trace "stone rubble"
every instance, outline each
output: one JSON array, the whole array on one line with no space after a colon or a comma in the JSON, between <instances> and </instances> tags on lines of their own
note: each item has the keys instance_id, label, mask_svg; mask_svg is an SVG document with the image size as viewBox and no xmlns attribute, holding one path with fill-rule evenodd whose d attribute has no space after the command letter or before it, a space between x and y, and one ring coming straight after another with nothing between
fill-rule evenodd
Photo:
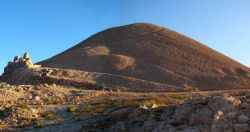
<instances>
[{"instance_id":1,"label":"stone rubble","mask_svg":"<svg viewBox=\"0 0 250 132\"><path fill-rule=\"evenodd\" d=\"M218 95L205 98L195 98L188 100L183 103L169 106L163 106L155 108L148 108L146 109L142 107L134 108L122 108L113 112L108 115L109 119L117 123L109 125L111 126L106 129L114 132L125 131L134 132L139 131L168 132L222 132L226 131L231 132L248 132L250 129L250 124L249 120L250 114L250 108L248 111L244 111L241 109L242 103L246 100L240 100L232 96L226 95ZM97 126L100 122L95 122Z\"/></svg>"}]
</instances>

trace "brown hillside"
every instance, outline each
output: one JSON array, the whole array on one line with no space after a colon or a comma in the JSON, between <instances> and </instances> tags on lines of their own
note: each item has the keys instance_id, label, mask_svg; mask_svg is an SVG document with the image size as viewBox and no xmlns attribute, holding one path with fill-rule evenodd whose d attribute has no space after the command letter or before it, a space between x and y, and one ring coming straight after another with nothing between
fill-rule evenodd
<instances>
[{"instance_id":1,"label":"brown hillside","mask_svg":"<svg viewBox=\"0 0 250 132\"><path fill-rule=\"evenodd\" d=\"M77 45L47 60L38 63L44 66L67 69L73 69L94 72L100 72L112 74L121 75L164 84L178 86L183 86L186 84L197 87L202 90L209 89L222 89L245 88L249 88L250 82L249 68L248 68L216 51L196 41L169 29L151 24L139 23L108 29L94 35Z\"/></svg>"}]
</instances>

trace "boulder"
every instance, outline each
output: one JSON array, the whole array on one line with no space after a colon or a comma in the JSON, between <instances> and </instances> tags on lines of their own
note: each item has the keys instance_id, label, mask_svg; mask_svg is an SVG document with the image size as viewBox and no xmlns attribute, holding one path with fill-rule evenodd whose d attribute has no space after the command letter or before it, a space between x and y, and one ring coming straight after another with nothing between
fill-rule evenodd
<instances>
[{"instance_id":1,"label":"boulder","mask_svg":"<svg viewBox=\"0 0 250 132\"><path fill-rule=\"evenodd\" d=\"M233 112L230 112L226 114L227 118L232 119L234 119L236 117L237 113L236 111L231 111Z\"/></svg>"},{"instance_id":2,"label":"boulder","mask_svg":"<svg viewBox=\"0 0 250 132\"><path fill-rule=\"evenodd\" d=\"M238 122L241 123L245 123L249 121L249 118L245 115L243 114L238 117Z\"/></svg>"},{"instance_id":3,"label":"boulder","mask_svg":"<svg viewBox=\"0 0 250 132\"><path fill-rule=\"evenodd\" d=\"M191 119L190 117L189 125L193 126L196 125L211 125L211 124L213 120L213 112L209 109L206 107L203 108L196 112L192 114Z\"/></svg>"},{"instance_id":4,"label":"boulder","mask_svg":"<svg viewBox=\"0 0 250 132\"><path fill-rule=\"evenodd\" d=\"M130 108L123 108L121 109L120 109L111 113L110 116L111 119L115 121L121 121L127 119L127 117L133 110Z\"/></svg>"},{"instance_id":5,"label":"boulder","mask_svg":"<svg viewBox=\"0 0 250 132\"><path fill-rule=\"evenodd\" d=\"M243 124L235 124L235 132L246 132L250 130L249 126L247 126L249 125L245 123Z\"/></svg>"},{"instance_id":6,"label":"boulder","mask_svg":"<svg viewBox=\"0 0 250 132\"><path fill-rule=\"evenodd\" d=\"M211 110L215 112L215 111L219 111L228 112L233 110L235 106L238 106L241 102L241 101L231 96L213 96L215 97L210 97L208 100L208 106Z\"/></svg>"},{"instance_id":7,"label":"boulder","mask_svg":"<svg viewBox=\"0 0 250 132\"><path fill-rule=\"evenodd\" d=\"M209 109L204 109L201 111L203 112L199 111L199 110L205 107L207 103L206 99L200 98L195 98L190 100L189 100L178 106L177 107L175 112L173 116L174 120L174 122L177 122L181 124L187 124L192 123L190 124L195 124L197 123L193 120L196 120L196 118L201 118L197 116L192 113L196 113L206 117L210 115L210 113L209 111L207 115L205 112ZM190 123L190 118L192 118L192 120ZM207 119L210 120L210 119L211 118ZM204 110L204 113L203 111ZM194 117L191 117L192 116Z\"/></svg>"},{"instance_id":8,"label":"boulder","mask_svg":"<svg viewBox=\"0 0 250 132\"><path fill-rule=\"evenodd\" d=\"M176 110L173 116L174 120L174 122L183 123L181 124L189 122L189 120L192 112L193 114L194 110L194 109L190 104L184 103L184 104L177 106Z\"/></svg>"},{"instance_id":9,"label":"boulder","mask_svg":"<svg viewBox=\"0 0 250 132\"><path fill-rule=\"evenodd\" d=\"M124 123L120 122L115 123L117 124L111 126L108 130L108 132L126 132L126 128Z\"/></svg>"}]
</instances>

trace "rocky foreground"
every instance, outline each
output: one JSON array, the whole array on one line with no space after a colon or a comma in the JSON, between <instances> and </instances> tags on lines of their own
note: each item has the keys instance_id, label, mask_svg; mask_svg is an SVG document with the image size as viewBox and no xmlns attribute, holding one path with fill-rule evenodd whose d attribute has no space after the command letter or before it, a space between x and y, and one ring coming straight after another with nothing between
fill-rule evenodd
<instances>
[{"instance_id":1,"label":"rocky foreground","mask_svg":"<svg viewBox=\"0 0 250 132\"><path fill-rule=\"evenodd\" d=\"M9 85L5 83L0 83L0 130L11 131L100 131L120 132L131 131L150 131L159 132L163 131L170 132L180 131L187 132L211 132L209 131L218 132L225 131L246 132L250 130L250 90L234 91L204 92L161 93L141 93L102 91L77 89L73 87L60 86L56 85Z\"/></svg>"}]
</instances>

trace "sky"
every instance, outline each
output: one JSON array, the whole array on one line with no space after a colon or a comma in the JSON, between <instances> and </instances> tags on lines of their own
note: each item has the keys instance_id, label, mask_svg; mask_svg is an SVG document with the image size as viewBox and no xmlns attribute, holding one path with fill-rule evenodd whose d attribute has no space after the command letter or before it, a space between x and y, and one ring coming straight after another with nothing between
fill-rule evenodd
<instances>
[{"instance_id":1,"label":"sky","mask_svg":"<svg viewBox=\"0 0 250 132\"><path fill-rule=\"evenodd\" d=\"M245 65L250 66L250 0L0 0L0 73L2 73L5 66L17 55L22 56L24 52L28 51L34 63L53 56L73 46L94 34L110 27L142 22L151 23L169 28L192 38L230 57Z\"/></svg>"}]
</instances>

